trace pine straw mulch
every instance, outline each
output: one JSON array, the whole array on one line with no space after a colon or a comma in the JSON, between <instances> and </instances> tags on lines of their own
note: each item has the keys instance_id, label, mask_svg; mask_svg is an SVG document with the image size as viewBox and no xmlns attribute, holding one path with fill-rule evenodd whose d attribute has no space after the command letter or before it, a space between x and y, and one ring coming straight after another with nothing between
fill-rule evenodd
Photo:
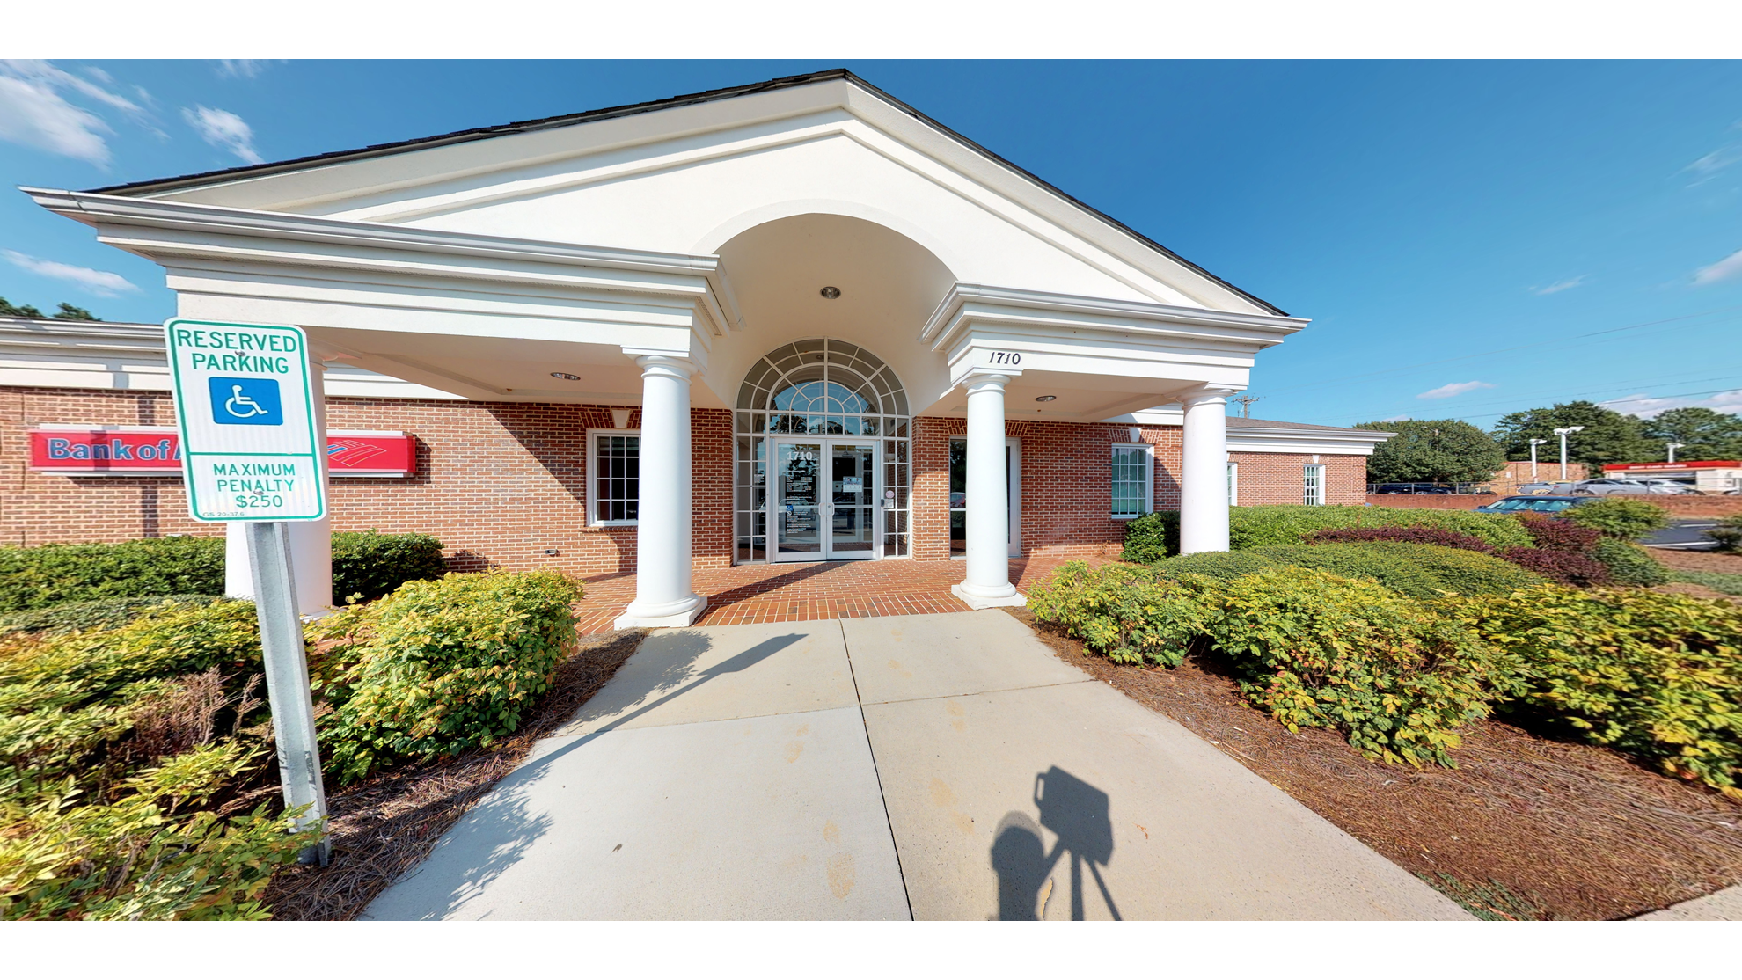
<instances>
[{"instance_id":1,"label":"pine straw mulch","mask_svg":"<svg viewBox=\"0 0 1742 980\"><path fill-rule=\"evenodd\" d=\"M1365 759L1331 730L1308 729L1292 734L1243 699L1235 682L1212 657L1192 658L1174 670L1114 664L1037 625L1026 608L1009 609L1061 658L1204 738L1332 823L1486 919L1615 919L1660 909L1742 881L1742 806L1698 785L1662 777L1609 750L1539 738L1509 724L1489 720L1464 727L1455 769L1390 766Z\"/></svg>"},{"instance_id":2,"label":"pine straw mulch","mask_svg":"<svg viewBox=\"0 0 1742 980\"><path fill-rule=\"evenodd\" d=\"M575 650L556 673L552 691L543 698L530 722L511 738L485 750L394 770L329 795L333 856L329 867L292 866L276 874L263 897L276 920L354 920L378 894L425 858L443 834L500 779L519 765L537 741L564 724L607 682L637 648L648 631L633 629L579 636Z\"/></svg>"},{"instance_id":3,"label":"pine straw mulch","mask_svg":"<svg viewBox=\"0 0 1742 980\"><path fill-rule=\"evenodd\" d=\"M1695 571L1742 574L1742 555L1715 551L1703 551L1657 548L1650 548L1653 557L1669 568L1676 571Z\"/></svg>"}]
</instances>

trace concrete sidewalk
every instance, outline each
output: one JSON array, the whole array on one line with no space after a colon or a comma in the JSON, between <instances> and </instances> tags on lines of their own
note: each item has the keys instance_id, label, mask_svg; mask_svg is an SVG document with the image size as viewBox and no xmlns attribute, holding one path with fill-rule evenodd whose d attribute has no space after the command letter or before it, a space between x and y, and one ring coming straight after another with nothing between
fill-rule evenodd
<instances>
[{"instance_id":1,"label":"concrete sidewalk","mask_svg":"<svg viewBox=\"0 0 1742 980\"><path fill-rule=\"evenodd\" d=\"M378 898L365 917L379 919L1107 919L1466 919L1460 908L1179 726L1064 664L1012 616L992 611L670 630L656 632L568 727L550 738L450 831L425 863Z\"/></svg>"}]
</instances>

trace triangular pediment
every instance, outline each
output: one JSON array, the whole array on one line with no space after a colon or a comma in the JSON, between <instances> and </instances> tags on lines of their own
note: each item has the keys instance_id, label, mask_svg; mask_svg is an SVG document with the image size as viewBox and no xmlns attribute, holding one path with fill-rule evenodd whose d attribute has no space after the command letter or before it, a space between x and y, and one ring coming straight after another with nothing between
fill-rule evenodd
<instances>
[{"instance_id":1,"label":"triangular pediment","mask_svg":"<svg viewBox=\"0 0 1742 980\"><path fill-rule=\"evenodd\" d=\"M202 176L105 189L110 194L533 240L688 254L715 254L737 235L764 223L803 214L834 214L879 223L929 249L956 279L1069 294L1253 313L1278 312L844 72L827 72L688 97Z\"/></svg>"}]
</instances>

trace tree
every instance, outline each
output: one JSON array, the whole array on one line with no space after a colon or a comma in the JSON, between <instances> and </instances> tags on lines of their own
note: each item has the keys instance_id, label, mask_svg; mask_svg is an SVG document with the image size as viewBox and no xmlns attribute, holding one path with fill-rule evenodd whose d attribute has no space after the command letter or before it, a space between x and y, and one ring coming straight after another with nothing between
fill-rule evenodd
<instances>
[{"instance_id":1,"label":"tree","mask_svg":"<svg viewBox=\"0 0 1742 980\"><path fill-rule=\"evenodd\" d=\"M1377 447L1367 461L1367 478L1370 483L1415 482L1467 482L1491 479L1506 463L1500 447L1488 434L1468 423L1452 420L1432 421L1361 422L1356 428L1394 432L1398 435Z\"/></svg>"},{"instance_id":2,"label":"tree","mask_svg":"<svg viewBox=\"0 0 1742 980\"><path fill-rule=\"evenodd\" d=\"M1662 456L1666 456L1666 444L1671 441L1683 444L1676 451L1678 460L1734 459L1742 454L1742 417L1701 407L1670 409L1641 424L1646 437L1656 444L1654 449Z\"/></svg>"},{"instance_id":3,"label":"tree","mask_svg":"<svg viewBox=\"0 0 1742 980\"><path fill-rule=\"evenodd\" d=\"M0 296L0 316L40 319L43 315L40 310L27 304L22 306L15 306L9 302L2 296Z\"/></svg>"},{"instance_id":4,"label":"tree","mask_svg":"<svg viewBox=\"0 0 1742 980\"><path fill-rule=\"evenodd\" d=\"M1568 459L1596 468L1605 463L1650 461L1662 458L1662 446L1654 448L1646 437L1640 419L1581 400L1505 415L1499 420L1492 435L1510 460L1530 459L1530 439L1546 439L1540 458L1558 460L1559 443L1552 429L1581 426L1583 430L1568 437Z\"/></svg>"},{"instance_id":5,"label":"tree","mask_svg":"<svg viewBox=\"0 0 1742 980\"><path fill-rule=\"evenodd\" d=\"M56 319L90 321L99 321L90 311L67 303L63 302L59 304L58 312L51 316Z\"/></svg>"}]
</instances>

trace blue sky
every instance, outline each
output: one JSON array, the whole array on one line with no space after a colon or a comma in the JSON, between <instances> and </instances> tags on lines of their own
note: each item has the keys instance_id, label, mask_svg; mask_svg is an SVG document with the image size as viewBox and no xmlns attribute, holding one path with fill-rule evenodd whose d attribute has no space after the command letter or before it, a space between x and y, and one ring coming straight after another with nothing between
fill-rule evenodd
<instances>
[{"instance_id":1,"label":"blue sky","mask_svg":"<svg viewBox=\"0 0 1742 980\"><path fill-rule=\"evenodd\" d=\"M0 66L0 175L7 185L85 188L227 167L632 102L844 65L926 113L1228 280L1314 324L1261 358L1253 377L1254 416L1338 425L1390 418L1463 418L1487 428L1503 413L1581 397L1644 413L1689 403L1742 412L1742 122L1742 62L764 62L65 62ZM66 300L112 320L161 321L175 307L157 266L96 243L89 228L49 214L9 189L0 194L0 295L47 310Z\"/></svg>"}]
</instances>

